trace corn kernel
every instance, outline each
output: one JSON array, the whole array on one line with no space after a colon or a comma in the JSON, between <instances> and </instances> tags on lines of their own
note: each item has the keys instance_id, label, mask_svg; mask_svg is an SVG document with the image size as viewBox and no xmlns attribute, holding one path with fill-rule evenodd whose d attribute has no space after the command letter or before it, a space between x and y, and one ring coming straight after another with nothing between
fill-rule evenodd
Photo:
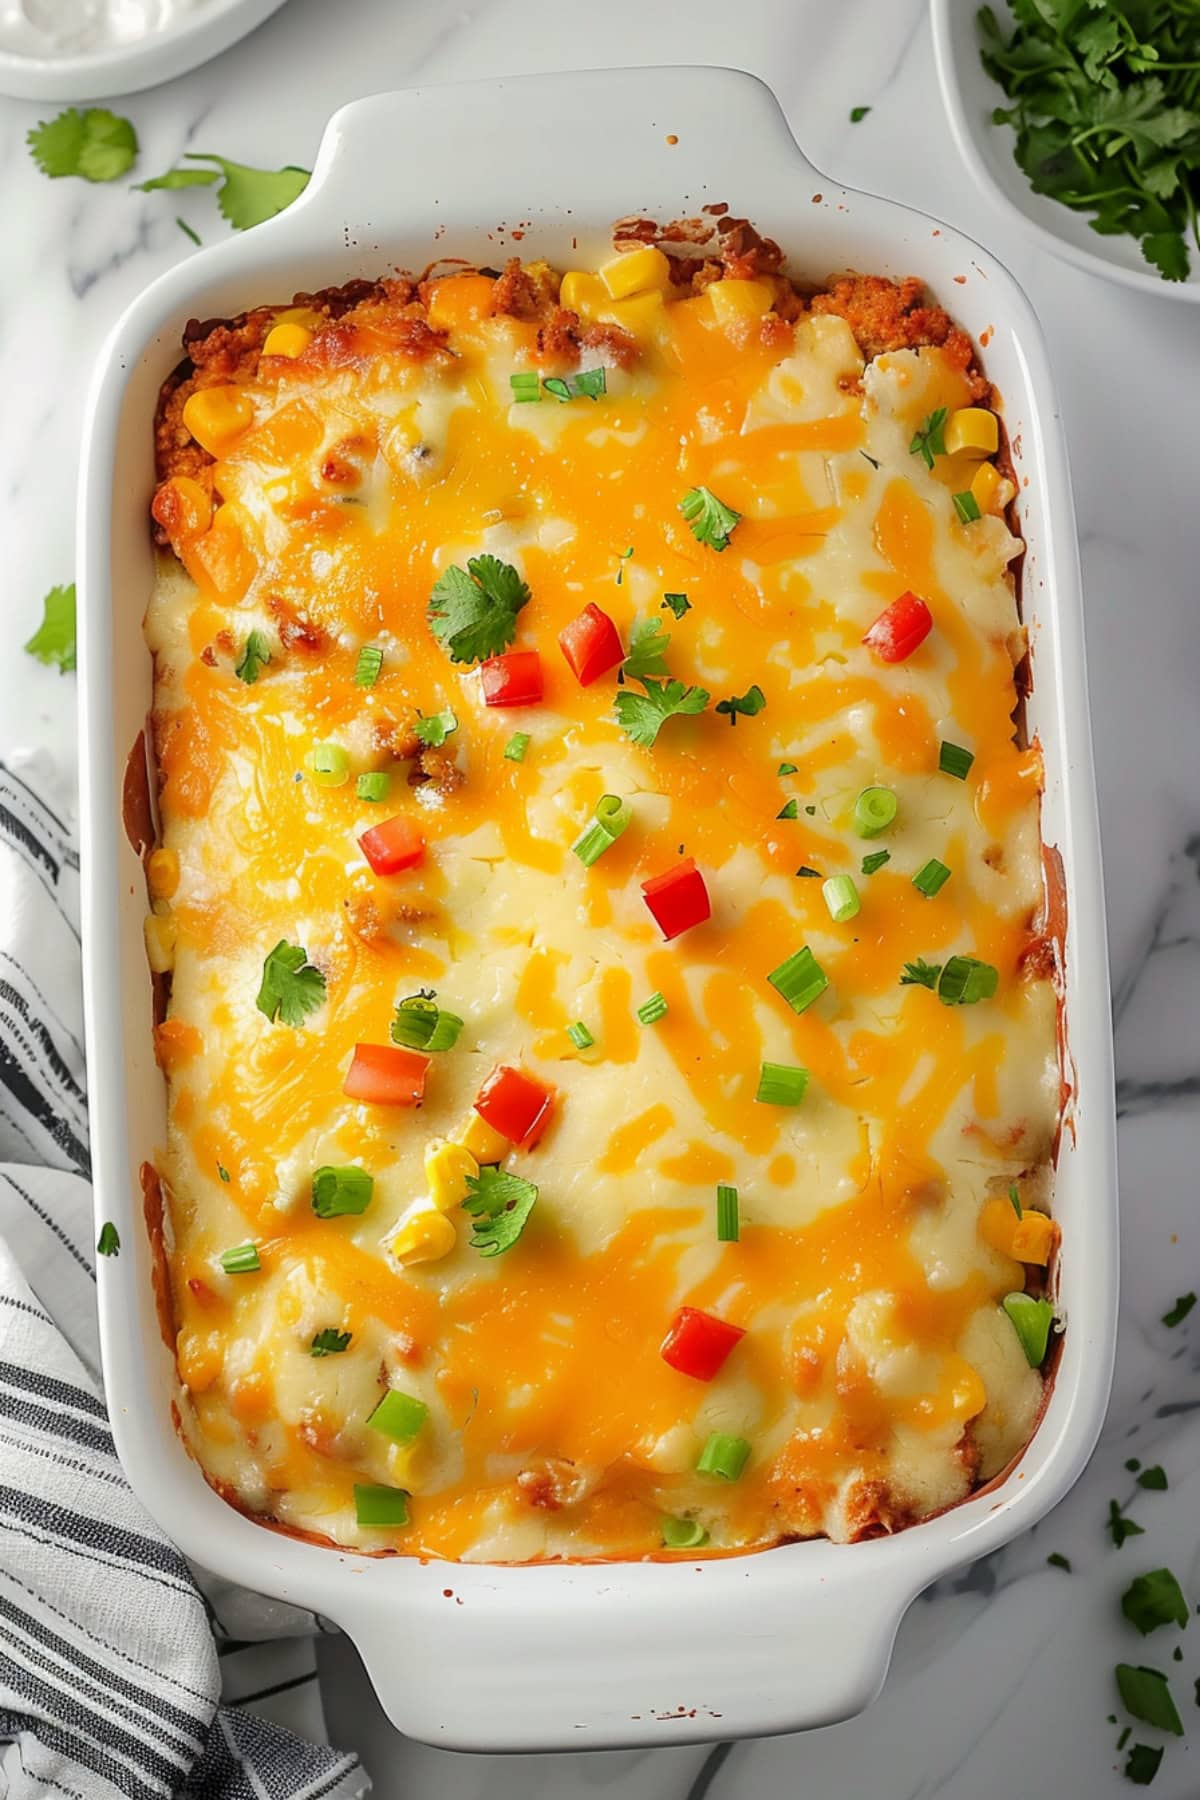
<instances>
[{"instance_id":1,"label":"corn kernel","mask_svg":"<svg viewBox=\"0 0 1200 1800\"><path fill-rule=\"evenodd\" d=\"M771 289L760 281L725 278L710 284L705 291L709 299L718 322L724 326L736 321L759 319L770 310L773 298Z\"/></svg>"},{"instance_id":2,"label":"corn kernel","mask_svg":"<svg viewBox=\"0 0 1200 1800\"><path fill-rule=\"evenodd\" d=\"M647 289L656 288L664 291L670 280L670 261L661 250L651 244L618 255L601 266L599 275L610 296L615 299L622 299Z\"/></svg>"},{"instance_id":3,"label":"corn kernel","mask_svg":"<svg viewBox=\"0 0 1200 1800\"><path fill-rule=\"evenodd\" d=\"M184 427L201 447L216 457L223 456L253 423L253 408L248 398L235 386L215 386L192 393L184 405L182 415Z\"/></svg>"},{"instance_id":4,"label":"corn kernel","mask_svg":"<svg viewBox=\"0 0 1200 1800\"><path fill-rule=\"evenodd\" d=\"M1034 1211L1025 1211L1020 1221L1014 1221L1015 1227L1012 1236L1012 1253L1015 1260L1044 1266L1048 1261L1056 1236L1056 1229L1053 1223L1045 1214Z\"/></svg>"},{"instance_id":5,"label":"corn kernel","mask_svg":"<svg viewBox=\"0 0 1200 1800\"><path fill-rule=\"evenodd\" d=\"M1015 488L1012 482L1001 475L990 462L982 462L972 480L970 490L982 512L999 516L1015 496Z\"/></svg>"},{"instance_id":6,"label":"corn kernel","mask_svg":"<svg viewBox=\"0 0 1200 1800\"><path fill-rule=\"evenodd\" d=\"M560 287L560 302L563 307L586 316L593 314L608 300L609 294L603 282L595 275L589 272L574 270L563 275Z\"/></svg>"},{"instance_id":7,"label":"corn kernel","mask_svg":"<svg viewBox=\"0 0 1200 1800\"><path fill-rule=\"evenodd\" d=\"M165 975L174 968L177 927L174 915L146 915L143 924L144 940L147 958L152 972Z\"/></svg>"},{"instance_id":8,"label":"corn kernel","mask_svg":"<svg viewBox=\"0 0 1200 1800\"><path fill-rule=\"evenodd\" d=\"M995 414L983 408L970 407L958 409L952 412L945 426L944 439L947 453L952 455L965 450L973 451L982 456L995 454L999 445L998 421Z\"/></svg>"},{"instance_id":9,"label":"corn kernel","mask_svg":"<svg viewBox=\"0 0 1200 1800\"><path fill-rule=\"evenodd\" d=\"M463 1203L468 1194L467 1180L479 1176L479 1164L469 1150L462 1145L434 1138L427 1146L424 1157L424 1167L432 1203L439 1212L446 1212Z\"/></svg>"},{"instance_id":10,"label":"corn kernel","mask_svg":"<svg viewBox=\"0 0 1200 1800\"><path fill-rule=\"evenodd\" d=\"M478 1164L488 1164L500 1162L511 1148L510 1142L472 1110L455 1136L455 1142L470 1152Z\"/></svg>"},{"instance_id":11,"label":"corn kernel","mask_svg":"<svg viewBox=\"0 0 1200 1800\"><path fill-rule=\"evenodd\" d=\"M600 309L600 317L621 327L635 337L642 338L652 335L665 318L665 306L662 294L657 291L650 291L624 299L605 303Z\"/></svg>"},{"instance_id":12,"label":"corn kernel","mask_svg":"<svg viewBox=\"0 0 1200 1800\"><path fill-rule=\"evenodd\" d=\"M457 1236L453 1223L426 1198L413 1203L392 1240L391 1251L401 1264L405 1266L442 1259L455 1247Z\"/></svg>"},{"instance_id":13,"label":"corn kernel","mask_svg":"<svg viewBox=\"0 0 1200 1800\"><path fill-rule=\"evenodd\" d=\"M299 357L312 341L313 333L303 325L291 321L275 324L268 334L263 344L263 355L293 358Z\"/></svg>"},{"instance_id":14,"label":"corn kernel","mask_svg":"<svg viewBox=\"0 0 1200 1800\"><path fill-rule=\"evenodd\" d=\"M148 886L151 897L155 899L169 899L176 893L179 884L180 868L178 854L170 848L157 848L147 857L146 870Z\"/></svg>"}]
</instances>

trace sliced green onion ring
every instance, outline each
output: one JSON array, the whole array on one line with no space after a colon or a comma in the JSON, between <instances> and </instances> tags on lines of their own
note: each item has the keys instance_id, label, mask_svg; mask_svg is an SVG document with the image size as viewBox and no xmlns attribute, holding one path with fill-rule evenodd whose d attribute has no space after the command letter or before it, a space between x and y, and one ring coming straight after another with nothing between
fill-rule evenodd
<instances>
[{"instance_id":1,"label":"sliced green onion ring","mask_svg":"<svg viewBox=\"0 0 1200 1800\"><path fill-rule=\"evenodd\" d=\"M898 811L898 798L891 789L880 786L867 787L859 793L854 806L855 833L860 837L869 839L878 836L894 822Z\"/></svg>"},{"instance_id":2,"label":"sliced green onion ring","mask_svg":"<svg viewBox=\"0 0 1200 1800\"><path fill-rule=\"evenodd\" d=\"M315 745L311 753L310 766L313 779L319 786L334 787L344 785L349 777L350 758L345 749L338 745L329 743Z\"/></svg>"},{"instance_id":3,"label":"sliced green onion ring","mask_svg":"<svg viewBox=\"0 0 1200 1800\"><path fill-rule=\"evenodd\" d=\"M612 846L628 827L632 817L632 809L628 801L607 793L596 804L593 821L572 848L574 853L586 867L590 867Z\"/></svg>"},{"instance_id":4,"label":"sliced green onion ring","mask_svg":"<svg viewBox=\"0 0 1200 1800\"><path fill-rule=\"evenodd\" d=\"M758 1086L755 1097L756 1102L775 1106L797 1106L803 1101L809 1079L809 1072L802 1067L762 1062Z\"/></svg>"},{"instance_id":5,"label":"sliced green onion ring","mask_svg":"<svg viewBox=\"0 0 1200 1800\"><path fill-rule=\"evenodd\" d=\"M828 878L822 884L822 894L828 911L835 922L845 922L857 916L860 910L860 900L855 882L850 875L840 874Z\"/></svg>"},{"instance_id":6,"label":"sliced green onion ring","mask_svg":"<svg viewBox=\"0 0 1200 1800\"><path fill-rule=\"evenodd\" d=\"M660 1520L660 1529L663 1546L668 1549L681 1550L698 1548L709 1542L709 1533L698 1522L690 1519L663 1515Z\"/></svg>"},{"instance_id":7,"label":"sliced green onion ring","mask_svg":"<svg viewBox=\"0 0 1200 1800\"><path fill-rule=\"evenodd\" d=\"M707 1439L695 1466L698 1473L712 1475L731 1482L739 1480L751 1453L751 1445L746 1439L718 1432L713 1432Z\"/></svg>"}]
</instances>

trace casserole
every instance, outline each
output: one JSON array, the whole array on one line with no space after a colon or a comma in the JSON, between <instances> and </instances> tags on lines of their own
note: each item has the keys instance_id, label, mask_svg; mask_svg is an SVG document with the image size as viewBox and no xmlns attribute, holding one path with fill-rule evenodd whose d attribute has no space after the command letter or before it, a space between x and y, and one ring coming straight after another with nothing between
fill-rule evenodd
<instances>
[{"instance_id":1,"label":"casserole","mask_svg":"<svg viewBox=\"0 0 1200 1800\"><path fill-rule=\"evenodd\" d=\"M81 504L81 629L86 969L99 1216L119 1226L126 1252L101 1271L102 1336L114 1431L133 1487L188 1554L230 1578L329 1615L355 1638L392 1720L409 1734L459 1749L535 1749L668 1742L781 1731L841 1718L863 1706L879 1687L904 1606L939 1573L996 1547L1058 1500L1083 1466L1101 1425L1111 1367L1115 1297L1115 1172L1106 969L1078 591L1067 476L1037 324L1009 276L975 246L920 215L831 187L801 158L769 93L749 77L713 70L641 70L474 84L419 224L376 171L418 155L443 118L448 89L364 100L334 118L304 200L248 239L216 248L148 290L117 329L94 387ZM231 316L262 294L285 294L451 253L486 264L518 229L522 256L598 258L611 220L631 207L665 219L726 198L782 243L795 269L816 276L850 268L923 277L975 337L986 334L988 371L1003 396L1028 547L1023 588L1035 669L1029 721L1046 757L1043 836L1061 858L1068 920L1065 1005L1071 1099L1056 1183L1056 1212L1068 1243L1059 1298L1070 1325L1040 1428L1013 1470L990 1490L895 1537L844 1547L817 1541L707 1562L502 1567L375 1560L270 1533L224 1506L188 1460L171 1427L172 1365L157 1329L149 1245L137 1227L138 1170L163 1141L162 1089L152 1054L142 947L142 871L120 827L126 758L149 709L150 673L139 631L152 563L143 521L152 479L147 424L187 316ZM721 151L709 147L708 120L720 115L728 127ZM610 144L613 105L629 123L622 148Z\"/></svg>"}]
</instances>

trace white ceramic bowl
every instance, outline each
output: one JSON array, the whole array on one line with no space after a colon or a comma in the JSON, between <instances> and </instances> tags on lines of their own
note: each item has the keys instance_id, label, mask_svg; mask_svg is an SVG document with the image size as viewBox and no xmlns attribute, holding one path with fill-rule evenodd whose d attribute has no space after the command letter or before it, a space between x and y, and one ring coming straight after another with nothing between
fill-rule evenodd
<instances>
[{"instance_id":1,"label":"white ceramic bowl","mask_svg":"<svg viewBox=\"0 0 1200 1800\"><path fill-rule=\"evenodd\" d=\"M523 78L376 96L345 107L330 123L306 194L276 220L192 256L142 294L109 339L90 396L80 503L79 560L85 974L97 1217L117 1223L124 1251L99 1268L101 1328L110 1413L119 1453L137 1495L188 1555L230 1579L328 1615L354 1638L391 1720L406 1733L450 1748L527 1750L650 1745L781 1732L836 1720L864 1707L882 1683L900 1616L930 1581L1002 1544L1058 1502L1087 1462L1105 1413L1115 1336L1116 1206L1111 1037L1100 865L1085 679L1080 588L1069 479L1050 372L1035 316L1009 274L978 245L919 213L836 186L803 158L769 90L748 75L708 68L606 71ZM153 572L146 511L153 484L151 429L158 384L178 359L183 322L449 254L492 264L516 250L564 265L607 252L610 221L635 209L666 220L722 200L785 244L795 270L817 277L848 268L924 277L975 334L988 337L987 363L1005 398L1028 545L1023 586L1036 676L1029 717L1046 756L1045 837L1061 853L1068 893L1066 1011L1073 1095L1057 1181L1057 1210L1066 1235L1059 1296L1070 1323L1041 1426L1015 1468L989 1490L893 1538L840 1547L821 1540L701 1563L618 1563L507 1567L377 1559L284 1536L232 1509L209 1488L171 1429L174 1364L157 1326L136 1173L164 1136L163 1086L152 1052L150 987L142 946L144 875L121 827L122 773L151 701L151 665L139 627Z\"/></svg>"},{"instance_id":2,"label":"white ceramic bowl","mask_svg":"<svg viewBox=\"0 0 1200 1800\"><path fill-rule=\"evenodd\" d=\"M159 85L194 68L229 48L275 12L285 0L210 0L175 26L120 47L61 57L23 56L0 50L0 93L23 99L54 101L94 101L135 92Z\"/></svg>"},{"instance_id":3,"label":"white ceramic bowl","mask_svg":"<svg viewBox=\"0 0 1200 1800\"><path fill-rule=\"evenodd\" d=\"M1200 251L1191 245L1189 278L1183 282L1166 281L1144 258L1136 240L1128 236L1102 236L1091 229L1089 217L1035 192L1013 156L1015 133L1012 127L992 124L992 109L1008 104L1003 91L982 66L976 0L930 0L936 66L952 132L961 157L986 196L1017 221L1042 246L1079 268L1155 297L1200 303ZM1012 17L1002 0L992 0L994 11L1007 29Z\"/></svg>"}]
</instances>

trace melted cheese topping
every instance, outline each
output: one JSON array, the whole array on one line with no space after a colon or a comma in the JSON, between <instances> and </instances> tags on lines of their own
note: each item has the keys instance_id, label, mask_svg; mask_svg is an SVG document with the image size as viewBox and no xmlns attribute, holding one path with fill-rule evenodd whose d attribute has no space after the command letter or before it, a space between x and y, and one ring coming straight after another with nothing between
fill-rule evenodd
<instances>
[{"instance_id":1,"label":"melted cheese topping","mask_svg":"<svg viewBox=\"0 0 1200 1800\"><path fill-rule=\"evenodd\" d=\"M465 1560L659 1554L662 1514L697 1520L715 1551L892 1528L958 1500L1012 1457L1032 1428L1042 1387L999 1303L1024 1273L979 1231L986 1204L1018 1180L1026 1206L1044 1206L1057 1103L1054 990L1026 959L1041 904L1037 753L1014 742L1014 663L1024 649L1008 566L1020 548L999 516L962 524L952 502L975 466L941 456L931 473L908 444L926 414L968 403L963 377L936 348L864 358L842 318L724 324L705 294L657 308L631 370L609 364L604 398L514 405L508 376L536 355L536 325L489 313L490 280L473 274L439 283L432 310L454 356L419 360L382 340L353 357L274 360L242 387L253 421L214 469L218 512L175 528L147 620L156 663L163 844L179 858L178 889L155 907L172 922L175 966L158 1051L170 1088L165 1183L183 1431L208 1476L244 1508L344 1544ZM504 1165L539 1187L529 1227L503 1256L481 1258L460 1207L448 1255L402 1268L389 1246L426 1189L425 1147L458 1131L495 1064L519 1065L555 1090L550 1131ZM670 634L669 671L722 697L762 687L759 716L670 719L651 751L634 745L614 721L615 673L580 688L556 636L591 601L612 616L626 644L634 618L656 618ZM452 664L425 621L434 581L483 551L516 565L532 589L514 645L541 652L546 698L517 712L484 707L478 671ZM341 1089L355 1043L387 1044L395 1003L423 986L466 1022L456 1047L434 1057L420 1109L356 1104ZM294 1029L255 1008L265 955L282 939L302 947L327 980L325 1003ZM708 1384L668 1367L659 1345L683 1303L744 1327L747 1334ZM684 852L697 860L712 899L712 920L664 944L638 885ZM388 750L414 716L450 706L460 723L447 745L464 780L411 786ZM997 967L996 998L960 1007L898 980L904 963L958 951ZM887 667L861 643L873 619L905 589L927 600L935 627L910 661ZM429 846L422 866L381 879L365 863L356 836L398 810L418 821ZM392 769L391 799L376 807L308 776L313 744L346 749L352 770ZM363 1166L375 1188L361 1216L314 1217L311 1175L324 1164ZM677 506L700 483L744 516L722 554L695 540ZM633 824L590 870L570 850L605 792L629 798ZM805 943L830 977L819 1002L796 1016L766 977ZM429 1407L415 1441L398 1445L364 1423L388 1385ZM356 1524L355 1483L408 1489L412 1523L398 1530ZM811 1083L797 1109L755 1102L762 1061L804 1066ZM898 795L897 823L870 843L853 833L854 797L875 783ZM712 1431L748 1439L751 1457L735 1484L695 1471ZM839 926L801 866L857 879L862 912ZM233 673L249 629L264 632L273 656L253 686ZM716 1241L715 1184L739 1188L741 1240ZM937 772L943 737L975 752L967 781ZM383 674L369 692L353 682L361 645L383 648ZM226 1275L219 1254L252 1239L260 1270ZM911 883L931 856L953 871L932 900ZM314 1358L315 1333L350 1332L345 1352ZM635 1008L657 990L670 1010L646 1027ZM503 756L516 728L531 739L523 763ZM566 1030L578 1018L597 1042L579 1053ZM661 604L666 592L692 602L678 623ZM863 877L861 857L886 847L890 861Z\"/></svg>"}]
</instances>

